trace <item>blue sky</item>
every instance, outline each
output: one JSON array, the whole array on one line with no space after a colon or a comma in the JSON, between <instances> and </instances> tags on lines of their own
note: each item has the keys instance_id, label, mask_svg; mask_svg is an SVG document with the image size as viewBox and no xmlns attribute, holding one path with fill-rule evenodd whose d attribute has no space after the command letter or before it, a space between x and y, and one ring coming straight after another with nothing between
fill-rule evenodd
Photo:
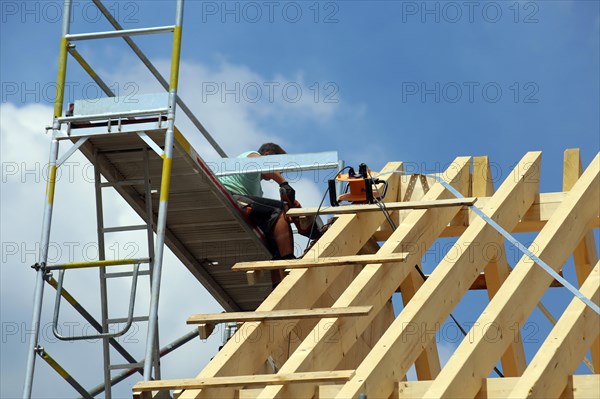
<instances>
[{"instance_id":1,"label":"blue sky","mask_svg":"<svg viewBox=\"0 0 600 399\"><path fill-rule=\"evenodd\" d=\"M600 4L596 1L571 1L473 2L399 1L277 2L186 2L180 94L230 156L269 140L280 141L290 153L336 150L349 165L365 162L376 171L388 161L402 160L425 172L440 171L458 155L488 155L501 171L496 188L526 151L543 150L541 191L561 190L563 150L579 146L585 166L600 149ZM7 256L7 243L17 243L20 251L39 240L43 186L35 165L46 160L49 141L42 129L51 123L52 85L56 77L61 5L57 2L1 1L1 32L2 216L2 397L19 396L24 368L24 344L4 332L15 323L29 323L33 276L26 268L32 263L29 255ZM113 89L124 95L158 90L120 39L78 43L77 48ZM125 27L131 28L172 24L175 4L165 1L106 1L107 6ZM109 31L109 25L84 1L75 2L72 32ZM165 74L168 69L170 35L152 36L135 39ZM69 100L93 96L98 92L73 60L69 60ZM41 398L71 394L68 388L40 362L36 376L54 389L37 393ZM306 205L317 205L323 187L310 182L298 183L300 200ZM481 309L470 309L462 302L454 313L460 321L474 321L486 303L485 296L470 292L468 299L478 297ZM544 301L557 315L570 300L570 295L553 289ZM179 119L184 131L204 155L215 156L186 120ZM57 221L54 228L62 240L69 240L69 223ZM74 194L91 187L82 181L71 184L66 192ZM549 327L533 313L542 337ZM93 223L81 228L80 234L93 237ZM89 386L98 382L96 375L82 377ZM205 298L208 310L219 307ZM124 210L119 210L118 217L131 218ZM533 344L528 351L528 360L537 347ZM81 204L92 198L81 193ZM23 288L10 288L16 279ZM522 236L525 243L534 237Z\"/></svg>"}]
</instances>

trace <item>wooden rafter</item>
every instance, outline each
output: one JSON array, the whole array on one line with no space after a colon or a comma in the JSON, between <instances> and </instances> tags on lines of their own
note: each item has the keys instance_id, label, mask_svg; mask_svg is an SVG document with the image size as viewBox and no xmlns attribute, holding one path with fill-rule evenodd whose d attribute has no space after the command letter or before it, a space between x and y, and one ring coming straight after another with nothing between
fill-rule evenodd
<instances>
[{"instance_id":1,"label":"wooden rafter","mask_svg":"<svg viewBox=\"0 0 600 399\"><path fill-rule=\"evenodd\" d=\"M355 373L351 370L340 370L338 371L299 373L286 375L282 374L275 374L240 376L218 377L202 379L200 378L189 379L167 380L140 382L134 385L133 392L139 392L183 388L194 389L214 387L238 387L258 385L268 385L285 383L328 382L343 381L348 379Z\"/></svg>"},{"instance_id":2,"label":"wooden rafter","mask_svg":"<svg viewBox=\"0 0 600 399\"><path fill-rule=\"evenodd\" d=\"M598 213L597 205L600 201L600 154L598 154L529 248L534 253L540 258L549 260L555 271L559 270L588 230L589 223ZM487 339L488 331L480 327L472 329L470 340L463 341L428 391L426 397L443 397L474 396L481 386L481 382L489 373L512 339L512 334L498 334L494 340ZM496 331L490 333L506 332L515 323L522 325L541 298L553 278L530 260L527 256L523 257L477 321L477 326L492 326Z\"/></svg>"},{"instance_id":3,"label":"wooden rafter","mask_svg":"<svg viewBox=\"0 0 600 399\"><path fill-rule=\"evenodd\" d=\"M327 317L336 317L363 316L368 314L372 308L371 306L354 306L356 307L338 308L293 309L271 311L253 312L231 312L215 314L195 314L190 316L187 321L187 324L198 324L200 339L207 339L210 334L214 329L215 325L226 322L250 322L274 320L288 320L313 319Z\"/></svg>"},{"instance_id":4,"label":"wooden rafter","mask_svg":"<svg viewBox=\"0 0 600 399\"><path fill-rule=\"evenodd\" d=\"M399 227L382 247L378 254L410 252L405 264L400 267L390 267L390 265L374 264L365 267L334 305L342 307L357 303L370 303L377 309L385 304L398 286L414 267L415 262L419 261L425 250L431 245L445 225L459 212L455 206L412 211L407 222ZM280 372L293 372L308 369L322 369L333 368L343 359L345 351L356 341L357 337L370 323L369 317L364 317L360 320L344 321L337 319L322 319L314 330L318 332L326 325L339 331L340 340L336 342L328 342L324 339L314 340L312 336L302 342L299 348L282 367ZM467 192L470 173L470 157L460 157L455 160L445 175L448 182L454 185L462 192ZM276 397L307 397L316 388L307 383L302 385L267 387L259 397L263 398ZM448 198L452 196L441 184L435 184L422 199L433 200Z\"/></svg>"},{"instance_id":5,"label":"wooden rafter","mask_svg":"<svg viewBox=\"0 0 600 399\"><path fill-rule=\"evenodd\" d=\"M510 394L509 398L516 399L525 397L538 398L558 397L567 385L569 376L573 374L593 342L597 339L600 333L600 319L595 312L578 298L574 298L529 365L527 369ZM581 292L597 304L600 303L600 262L598 262L581 287Z\"/></svg>"},{"instance_id":6,"label":"wooden rafter","mask_svg":"<svg viewBox=\"0 0 600 399\"><path fill-rule=\"evenodd\" d=\"M355 397L364 392L369 397L388 397L393 391L394 376L405 374L420 352L421 342L433 339L436 331L486 264L486 255L483 243L501 243L501 235L483 220L474 220L454 246L460 249L459 253L446 255L425 283L394 322L392 326L386 333L357 369L355 375L342 389L337 397L342 398ZM533 152L525 155L515 168L510 178L504 182L483 210L487 215L501 225L511 229L530 206L539 190L539 175L541 160L541 153ZM438 378L445 372L443 368Z\"/></svg>"},{"instance_id":7,"label":"wooden rafter","mask_svg":"<svg viewBox=\"0 0 600 399\"><path fill-rule=\"evenodd\" d=\"M441 366L439 358L437 344L435 340L431 340L427 345L423 351L418 357L415 362L415 370L419 380L431 380L435 379L441 370ZM418 272L416 268L415 268L410 271L409 277L405 278L400 287L404 307L406 307L419 289L423 286L424 282L423 278ZM422 267L419 262L416 267Z\"/></svg>"},{"instance_id":8,"label":"wooden rafter","mask_svg":"<svg viewBox=\"0 0 600 399\"><path fill-rule=\"evenodd\" d=\"M495 295L508 276L511 270L507 260L504 241L498 250L494 252L484 270L486 285L490 301ZM517 329L515 339L503 355L501 360L504 377L514 377L522 375L526 366L526 362L524 348L520 333ZM494 191L493 180L488 157L475 157L472 180L472 191L474 196L492 196Z\"/></svg>"},{"instance_id":9,"label":"wooden rafter","mask_svg":"<svg viewBox=\"0 0 600 399\"><path fill-rule=\"evenodd\" d=\"M592 269L592 265L598 261L598 257L595 240L593 233L591 231L586 233L584 237L574 250L573 256L578 283L581 287ZM579 149L567 149L564 154L563 183L563 191L570 191L582 173L582 164ZM595 373L600 373L600 338L595 340L592 346L592 360Z\"/></svg>"}]
</instances>

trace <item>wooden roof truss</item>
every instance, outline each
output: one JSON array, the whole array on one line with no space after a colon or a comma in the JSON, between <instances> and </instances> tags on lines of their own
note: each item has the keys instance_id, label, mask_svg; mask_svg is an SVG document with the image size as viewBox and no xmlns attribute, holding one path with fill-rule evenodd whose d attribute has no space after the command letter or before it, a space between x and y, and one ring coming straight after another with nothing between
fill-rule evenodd
<instances>
[{"instance_id":1,"label":"wooden roof truss","mask_svg":"<svg viewBox=\"0 0 600 399\"><path fill-rule=\"evenodd\" d=\"M134 393L143 396L160 389L173 389L179 399L227 397L252 398L355 398L363 394L368 398L439 397L517 398L528 397L596 397L600 391L600 318L596 312L575 296L528 364L520 334L514 326L523 326L548 288L558 282L525 254L512 269L506 257L504 236L462 202L443 185L428 177L404 175L402 162L388 163L379 175L388 182L386 203L415 202L389 210L396 228L392 229L382 212L362 212L358 206L354 213L341 213L328 231L300 261L290 261L286 278L251 315L193 316L189 319L209 333L215 322L247 320L195 379L141 382L134 386ZM541 152L528 152L495 191L488 157L457 157L444 172L437 175L478 207L485 215L510 232L539 232L528 249L559 273L572 254L580 293L597 305L599 301L600 265L592 229L600 227L600 153L583 172L578 149L565 151L563 192L540 193ZM490 301L469 332L442 368L434 335L476 280L484 278ZM441 237L458 237L453 250L448 252L425 281L417 268L427 250ZM283 266L266 262L236 265L238 270L258 270ZM572 375L591 350L590 375ZM390 299L399 289L404 308L396 316ZM489 378L496 363L500 362L504 378ZM406 381L407 372L414 364L418 381ZM490 248L501 248L490 256Z\"/></svg>"}]
</instances>

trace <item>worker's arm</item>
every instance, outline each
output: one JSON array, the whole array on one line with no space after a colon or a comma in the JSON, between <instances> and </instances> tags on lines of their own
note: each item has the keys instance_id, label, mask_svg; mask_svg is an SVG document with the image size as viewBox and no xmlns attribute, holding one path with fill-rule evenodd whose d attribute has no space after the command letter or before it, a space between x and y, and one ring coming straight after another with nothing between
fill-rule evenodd
<instances>
[{"instance_id":1,"label":"worker's arm","mask_svg":"<svg viewBox=\"0 0 600 399\"><path fill-rule=\"evenodd\" d=\"M280 172L273 172L271 173L263 173L262 175L262 179L267 180L272 180L279 184L280 185L285 182L286 182L286 180L282 175Z\"/></svg>"},{"instance_id":2,"label":"worker's arm","mask_svg":"<svg viewBox=\"0 0 600 399\"><path fill-rule=\"evenodd\" d=\"M284 202L288 202L289 207L294 207L296 202L295 199L295 191L289 184L283 176L278 172L262 174L262 178L266 180L273 180L279 184L280 188L281 197Z\"/></svg>"},{"instance_id":3,"label":"worker's arm","mask_svg":"<svg viewBox=\"0 0 600 399\"><path fill-rule=\"evenodd\" d=\"M284 178L280 172L273 172L269 173L262 173L260 177L264 180L273 180L277 183L281 185L282 183L286 182L286 179ZM259 157L261 156L258 152L254 152L248 155L249 158L254 157Z\"/></svg>"},{"instance_id":4,"label":"worker's arm","mask_svg":"<svg viewBox=\"0 0 600 399\"><path fill-rule=\"evenodd\" d=\"M291 187L287 181L280 172L272 172L270 173L262 173L260 177L264 180L272 180L279 184L280 188L280 192L287 197L290 202L290 206L296 203L295 198L295 190ZM248 155L248 157L259 157L261 156L258 152L253 152Z\"/></svg>"}]
</instances>

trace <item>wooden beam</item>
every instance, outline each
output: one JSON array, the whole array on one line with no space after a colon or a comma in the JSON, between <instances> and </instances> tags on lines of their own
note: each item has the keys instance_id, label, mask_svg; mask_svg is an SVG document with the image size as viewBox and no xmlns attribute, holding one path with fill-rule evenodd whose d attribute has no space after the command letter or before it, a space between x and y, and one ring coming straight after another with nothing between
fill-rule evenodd
<instances>
[{"instance_id":1,"label":"wooden beam","mask_svg":"<svg viewBox=\"0 0 600 399\"><path fill-rule=\"evenodd\" d=\"M567 385L569 376L575 372L591 345L598 337L600 333L600 319L596 313L579 299L574 298L544 342L520 379L508 397L514 399L527 397L540 398L558 397ZM600 303L600 263L599 261L581 288L582 294L589 298L596 304Z\"/></svg>"},{"instance_id":2,"label":"wooden beam","mask_svg":"<svg viewBox=\"0 0 600 399\"><path fill-rule=\"evenodd\" d=\"M377 254L384 254L400 252L409 252L408 264L399 266L381 264L366 265L335 303L333 307L343 307L361 304L370 304L374 306L373 313L363 318L350 320L336 319L322 319L282 367L280 371L285 373L308 370L330 369L340 362L364 331L370 326L372 315L376 314L388 301L394 292L426 250L435 240L441 231L458 211L458 207L439 207L412 211L403 224L398 227L390 239L384 243ZM461 192L467 192L469 187L470 157L458 157L442 176ZM260 398L282 397L280 398L313 396L314 386L308 384L266 387ZM433 185L422 199L433 200L454 197L440 183ZM332 341L322 331L334 330L340 338Z\"/></svg>"},{"instance_id":3,"label":"wooden beam","mask_svg":"<svg viewBox=\"0 0 600 399\"><path fill-rule=\"evenodd\" d=\"M245 388L239 390L237 399L254 399L258 397L258 395L262 390L262 388Z\"/></svg>"},{"instance_id":4,"label":"wooden beam","mask_svg":"<svg viewBox=\"0 0 600 399\"><path fill-rule=\"evenodd\" d=\"M329 258L322 258L315 261L311 261L303 258L291 260L287 260L247 262L241 262L231 268L235 271L240 270L244 270L249 267L253 268L246 271L247 282L250 286L254 285L261 280L265 270L276 269L280 269L284 268L286 273L293 269L300 268L330 266L344 266L348 267L365 266L362 260L358 256L359 261L346 263L335 260L347 257ZM360 250L358 254L365 254L370 255L377 251L379 245L372 237ZM403 254L395 254L388 259L383 259L383 263L389 263L401 261ZM321 260L331 259L332 263L321 262ZM289 268L287 262L292 262ZM377 248L376 250L371 251L372 248Z\"/></svg>"},{"instance_id":5,"label":"wooden beam","mask_svg":"<svg viewBox=\"0 0 600 399\"><path fill-rule=\"evenodd\" d=\"M201 339L207 339L214 329L215 325L226 322L248 322L274 320L295 320L311 318L339 317L360 316L368 315L373 306L353 306L355 307L337 308L294 309L285 310L246 312L230 312L211 314L195 314L190 316L185 323L190 324L199 324L199 334Z\"/></svg>"},{"instance_id":6,"label":"wooden beam","mask_svg":"<svg viewBox=\"0 0 600 399\"><path fill-rule=\"evenodd\" d=\"M505 377L517 377L522 375L526 368L526 360L523 343L520 330L516 329L514 332L514 339L501 357L502 370ZM511 269L506 258L505 248L503 243L501 250L487 265L484 270L485 272L485 279L488 292L488 298L492 300L510 273Z\"/></svg>"},{"instance_id":7,"label":"wooden beam","mask_svg":"<svg viewBox=\"0 0 600 399\"><path fill-rule=\"evenodd\" d=\"M419 380L431 380L435 379L441 370L441 368L436 340L431 340L426 346L415 362L415 369ZM408 277L404 280L400 286L404 307L406 307L415 294L424 285L424 279L414 267ZM419 262L417 267L421 267L420 262Z\"/></svg>"},{"instance_id":8,"label":"wooden beam","mask_svg":"<svg viewBox=\"0 0 600 399\"><path fill-rule=\"evenodd\" d=\"M592 269L592 265L598 261L598 257L595 240L593 233L589 231L575 249L573 253L576 274L579 285L581 287ZM564 154L563 181L563 191L567 192L571 190L582 173L582 164L579 149L567 149ZM595 373L600 373L600 337L592 345L591 351L592 355L592 362Z\"/></svg>"},{"instance_id":9,"label":"wooden beam","mask_svg":"<svg viewBox=\"0 0 600 399\"><path fill-rule=\"evenodd\" d=\"M486 276L485 273L480 273L473 282L468 290L487 290L488 288L486 280ZM558 288L563 287L560 282L554 279L550 285L551 288ZM395 292L402 293L402 288L400 286ZM425 278L428 279L431 275L425 275Z\"/></svg>"},{"instance_id":10,"label":"wooden beam","mask_svg":"<svg viewBox=\"0 0 600 399\"><path fill-rule=\"evenodd\" d=\"M263 279L264 274L263 272L259 270L260 271L247 271L246 274L247 282L249 286L253 286L257 284L257 283Z\"/></svg>"},{"instance_id":11,"label":"wooden beam","mask_svg":"<svg viewBox=\"0 0 600 399\"><path fill-rule=\"evenodd\" d=\"M216 324L217 323L202 323L198 325L198 333L199 337L201 340L205 340L211 335L215 328Z\"/></svg>"},{"instance_id":12,"label":"wooden beam","mask_svg":"<svg viewBox=\"0 0 600 399\"><path fill-rule=\"evenodd\" d=\"M325 385L319 385L317 391L317 395L315 395L315 399L327 399L335 397L337 394L341 389L342 385L327 385L323 384Z\"/></svg>"},{"instance_id":13,"label":"wooden beam","mask_svg":"<svg viewBox=\"0 0 600 399\"><path fill-rule=\"evenodd\" d=\"M345 351L343 358L336 365L333 369L355 369L362 361L389 327L395 318L392 301L390 299L380 311L378 315L371 321L366 329L351 347ZM335 339L339 339L339 332L334 330L334 333L329 333L329 340Z\"/></svg>"},{"instance_id":14,"label":"wooden beam","mask_svg":"<svg viewBox=\"0 0 600 399\"><path fill-rule=\"evenodd\" d=\"M598 397L598 392L600 392L600 376L594 375L574 375L569 377L570 385L565 390L560 397L563 399L588 399ZM488 378L483 381L481 388L474 397L477 399L503 399L507 398L511 391L520 380L520 377L508 377L506 378ZM426 392L434 381L409 381L398 383L399 399L412 398L425 398ZM335 389L336 385L328 385L330 393Z\"/></svg>"},{"instance_id":15,"label":"wooden beam","mask_svg":"<svg viewBox=\"0 0 600 399\"><path fill-rule=\"evenodd\" d=\"M490 168L488 156L475 156L473 159L473 166L471 188L471 195L475 197L489 197L493 195L494 191L493 176Z\"/></svg>"},{"instance_id":16,"label":"wooden beam","mask_svg":"<svg viewBox=\"0 0 600 399\"><path fill-rule=\"evenodd\" d=\"M588 232L576 248L573 254L575 264L575 268L578 281L581 286L591 271L592 265L596 263L598 259L595 244L595 240L592 232ZM579 178L582 172L582 166L579 149L566 149L564 156L563 181L563 191L567 192L571 190Z\"/></svg>"},{"instance_id":17,"label":"wooden beam","mask_svg":"<svg viewBox=\"0 0 600 399\"><path fill-rule=\"evenodd\" d=\"M513 339L512 334L506 333L517 325L522 325L541 298L552 280L551 276L527 257L523 257L481 315L469 334L470 340L463 340L427 393L427 397L473 397L480 388L482 380L490 373L497 361ZM600 201L600 152L569 193L567 197L536 238L529 249L540 258L547 260L556 272L560 270L576 246L587 232L590 222L599 212L597 205ZM495 338L489 340L490 335Z\"/></svg>"},{"instance_id":18,"label":"wooden beam","mask_svg":"<svg viewBox=\"0 0 600 399\"><path fill-rule=\"evenodd\" d=\"M230 339L198 376L203 378L236 374L252 374L263 368L267 358L272 355L281 365L287 360L288 335L287 331L295 327L294 321L268 327L273 334L260 334L263 323L248 323L244 335L253 339ZM336 291L344 289L354 274L352 268L337 268L326 268L298 269L290 272L257 310L266 311L303 307L304 308L331 306ZM381 225L385 218L381 212L367 215L341 215L305 256L311 259L322 257L353 255L370 240L376 229ZM228 390L220 390L213 392L186 390L179 399L225 397L233 397L235 392ZM395 198L399 190L399 174L389 173L381 178L388 181L388 194ZM382 173L403 169L402 163L387 163ZM308 332L313 325L309 324L310 328L302 330Z\"/></svg>"},{"instance_id":19,"label":"wooden beam","mask_svg":"<svg viewBox=\"0 0 600 399\"><path fill-rule=\"evenodd\" d=\"M310 382L314 383L342 381L348 380L354 374L354 370L339 370L335 371L327 371L311 372L288 374L271 374L221 377L167 380L145 381L136 383L132 388L133 392L155 391L177 389L194 389L232 387L239 388L247 386L261 386L277 384L304 383Z\"/></svg>"},{"instance_id":20,"label":"wooden beam","mask_svg":"<svg viewBox=\"0 0 600 399\"><path fill-rule=\"evenodd\" d=\"M539 194L534 202L516 226L512 230L513 233L526 232L539 232L545 225L567 196L567 192L552 192ZM454 237L459 236L465 232L471 222L479 217L475 213L467 209L461 209L458 214L454 219L445 229L439 237ZM388 239L392 232L387 223L375 233L374 238L379 241L384 241ZM478 197L477 206L480 208L484 208L491 197ZM600 228L600 214L591 221L590 228ZM400 221L403 220L410 211L397 211Z\"/></svg>"},{"instance_id":21,"label":"wooden beam","mask_svg":"<svg viewBox=\"0 0 600 399\"><path fill-rule=\"evenodd\" d=\"M391 299L379 312L370 323L368 328L364 331L360 337L352 347L347 350L341 362L337 363L333 369L355 369L391 324L395 318L394 308ZM379 244L371 240L360 250L370 254L376 253L380 248ZM330 340L337 339L337 332L334 330L329 330L323 332L328 335Z\"/></svg>"},{"instance_id":22,"label":"wooden beam","mask_svg":"<svg viewBox=\"0 0 600 399\"><path fill-rule=\"evenodd\" d=\"M375 204L358 204L356 205L344 205L335 207L307 208L298 208L290 209L286 214L291 217L322 215L335 215L350 214L366 212L381 212L381 208ZM468 206L474 205L478 198L469 197L459 199L455 198L436 200L429 200L401 202L396 202L386 203L386 207L388 211L408 210L421 209L426 209L439 207Z\"/></svg>"},{"instance_id":23,"label":"wooden beam","mask_svg":"<svg viewBox=\"0 0 600 399\"><path fill-rule=\"evenodd\" d=\"M511 270L507 260L506 255L504 240L502 240L501 245L493 251L489 261L484 270L485 280L489 299L491 300L509 275ZM503 373L505 377L514 377L522 375L526 367L526 361L523 343L520 335L520 331L516 329L516 334L515 339L503 355L501 359ZM473 195L482 196L492 196L494 192L493 179L488 157L474 157L474 168L472 176L472 185Z\"/></svg>"},{"instance_id":24,"label":"wooden beam","mask_svg":"<svg viewBox=\"0 0 600 399\"><path fill-rule=\"evenodd\" d=\"M375 254L367 255L358 255L335 257L328 257L312 259L304 257L300 259L288 260L257 261L255 262L240 262L233 266L231 270L238 271L259 270L282 269L299 269L313 267L338 266L363 266L370 263L395 263L404 262L409 254L403 253L396 254L380 255Z\"/></svg>"},{"instance_id":25,"label":"wooden beam","mask_svg":"<svg viewBox=\"0 0 600 399\"><path fill-rule=\"evenodd\" d=\"M394 390L394 376L404 375L419 354L423 344L434 338L434 333L448 316L488 261L486 248L491 243L497 246L503 241L502 236L482 218L474 221L454 245L455 251L450 251L436 267L430 277L403 310L375 347L356 370L356 374L342 389L337 397L342 398L355 397L364 392L368 397L388 397ZM511 229L530 206L539 190L539 175L541 163L541 152L530 152L523 157L483 210L485 214L501 225ZM435 381L444 374L445 366ZM463 393L455 397L465 397Z\"/></svg>"},{"instance_id":26,"label":"wooden beam","mask_svg":"<svg viewBox=\"0 0 600 399\"><path fill-rule=\"evenodd\" d=\"M230 312L206 314L195 314L190 316L187 320L186 324L191 324L212 323L216 324L226 322L246 322L272 320L312 318L339 316L354 316L367 315L373 306L355 306L344 308L326 308L304 309L292 309L269 311L241 312Z\"/></svg>"},{"instance_id":27,"label":"wooden beam","mask_svg":"<svg viewBox=\"0 0 600 399\"><path fill-rule=\"evenodd\" d=\"M413 200L413 201L422 199L432 185L436 184L437 182L434 177L419 174L401 175L401 191L399 194L398 201L402 201L407 202ZM436 174L438 177L442 174L438 173ZM468 196L468 193L464 194Z\"/></svg>"}]
</instances>

